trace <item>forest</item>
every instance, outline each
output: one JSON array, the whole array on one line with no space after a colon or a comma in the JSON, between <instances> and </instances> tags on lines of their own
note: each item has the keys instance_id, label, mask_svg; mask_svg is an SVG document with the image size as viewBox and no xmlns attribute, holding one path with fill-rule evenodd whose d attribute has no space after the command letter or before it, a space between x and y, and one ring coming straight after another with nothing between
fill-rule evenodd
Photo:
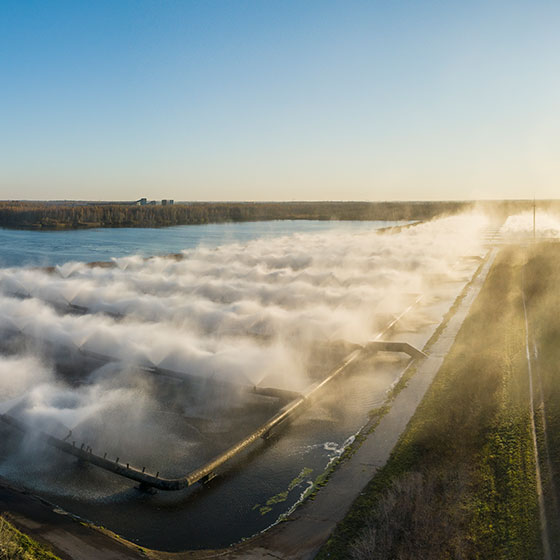
<instances>
[{"instance_id":1,"label":"forest","mask_svg":"<svg viewBox=\"0 0 560 560\"><path fill-rule=\"evenodd\" d=\"M109 227L160 227L180 225L275 220L426 220L442 214L452 214L481 205L487 210L503 213L528 209L532 206L532 201L489 201L482 203L456 201L384 202L193 202L168 205L148 205L140 206L133 203L89 202L64 202L0 201L0 227L26 229L69 229Z\"/></svg>"}]
</instances>

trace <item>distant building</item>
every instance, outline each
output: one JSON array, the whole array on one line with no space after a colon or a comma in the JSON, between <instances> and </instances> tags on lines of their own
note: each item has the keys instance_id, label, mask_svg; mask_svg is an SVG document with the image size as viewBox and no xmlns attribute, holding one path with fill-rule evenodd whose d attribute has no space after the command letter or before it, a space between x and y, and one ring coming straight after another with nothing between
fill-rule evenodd
<instances>
[{"instance_id":1,"label":"distant building","mask_svg":"<svg viewBox=\"0 0 560 560\"><path fill-rule=\"evenodd\" d=\"M136 201L136 205L143 206L147 204L147 198L142 198Z\"/></svg>"},{"instance_id":2,"label":"distant building","mask_svg":"<svg viewBox=\"0 0 560 560\"><path fill-rule=\"evenodd\" d=\"M162 205L172 205L174 204L174 200L172 199L162 199L161 202Z\"/></svg>"}]
</instances>

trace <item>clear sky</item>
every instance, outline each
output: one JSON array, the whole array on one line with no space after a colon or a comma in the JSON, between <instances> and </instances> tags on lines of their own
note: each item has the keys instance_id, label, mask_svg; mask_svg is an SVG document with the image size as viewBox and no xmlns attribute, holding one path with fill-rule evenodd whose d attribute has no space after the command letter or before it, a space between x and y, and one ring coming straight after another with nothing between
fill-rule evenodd
<instances>
[{"instance_id":1,"label":"clear sky","mask_svg":"<svg viewBox=\"0 0 560 560\"><path fill-rule=\"evenodd\" d=\"M179 200L366 200L560 197L560 1L423 1L205 0L193 1L151 0L1 0L0 5L0 199L98 199L173 198Z\"/></svg>"}]
</instances>

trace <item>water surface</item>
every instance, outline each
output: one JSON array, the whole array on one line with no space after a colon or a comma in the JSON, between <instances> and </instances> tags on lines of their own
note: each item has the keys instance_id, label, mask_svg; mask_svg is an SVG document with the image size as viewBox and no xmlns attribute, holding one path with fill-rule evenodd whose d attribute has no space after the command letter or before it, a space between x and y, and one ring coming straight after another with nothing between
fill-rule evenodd
<instances>
[{"instance_id":1,"label":"water surface","mask_svg":"<svg viewBox=\"0 0 560 560\"><path fill-rule=\"evenodd\" d=\"M136 254L150 256L174 253L204 245L212 247L231 242L247 242L255 239L276 237L296 233L318 233L335 230L348 231L360 231L377 229L400 224L405 222L369 221L324 221L302 220L280 220L278 221L253 222L174 226L165 228L104 228L80 230L48 231L0 229L0 266L6 267L17 266L49 266L58 265L71 261L94 262Z\"/></svg>"}]
</instances>

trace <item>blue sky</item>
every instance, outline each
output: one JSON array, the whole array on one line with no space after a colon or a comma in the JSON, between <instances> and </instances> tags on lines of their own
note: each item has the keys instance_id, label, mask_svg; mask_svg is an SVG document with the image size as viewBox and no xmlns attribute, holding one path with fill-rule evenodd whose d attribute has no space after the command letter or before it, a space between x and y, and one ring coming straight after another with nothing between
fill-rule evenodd
<instances>
[{"instance_id":1,"label":"blue sky","mask_svg":"<svg viewBox=\"0 0 560 560\"><path fill-rule=\"evenodd\" d=\"M133 199L142 196L183 200L370 200L558 197L560 133L559 2L544 2L270 1L47 1L1 1L0 10L0 199Z\"/></svg>"}]
</instances>

